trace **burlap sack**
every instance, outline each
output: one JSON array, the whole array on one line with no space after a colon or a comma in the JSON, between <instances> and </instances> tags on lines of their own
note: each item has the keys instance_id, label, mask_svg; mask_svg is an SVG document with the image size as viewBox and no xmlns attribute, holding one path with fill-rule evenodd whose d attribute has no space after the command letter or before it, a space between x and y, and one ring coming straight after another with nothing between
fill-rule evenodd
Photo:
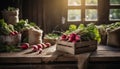
<instances>
[{"instance_id":1,"label":"burlap sack","mask_svg":"<svg viewBox=\"0 0 120 69\"><path fill-rule=\"evenodd\" d=\"M14 24L18 22L19 22L19 9L17 9L13 11L8 11L6 10L2 11L2 13L3 17L8 24Z\"/></svg>"},{"instance_id":2,"label":"burlap sack","mask_svg":"<svg viewBox=\"0 0 120 69\"><path fill-rule=\"evenodd\" d=\"M107 45L115 47L119 47L120 49L120 27L111 31L107 31Z\"/></svg>"},{"instance_id":3,"label":"burlap sack","mask_svg":"<svg viewBox=\"0 0 120 69\"><path fill-rule=\"evenodd\" d=\"M107 33L105 28L101 26L97 26L97 27L99 31L100 37L101 35L101 40L100 44L102 44L106 45L107 41Z\"/></svg>"},{"instance_id":4,"label":"burlap sack","mask_svg":"<svg viewBox=\"0 0 120 69\"><path fill-rule=\"evenodd\" d=\"M21 34L19 32L19 34L12 36L14 35L6 35L8 36L4 35L0 36L0 40L2 44L3 43L7 45L18 45L21 41Z\"/></svg>"},{"instance_id":5,"label":"burlap sack","mask_svg":"<svg viewBox=\"0 0 120 69\"><path fill-rule=\"evenodd\" d=\"M38 30L34 28L30 28L28 34L29 36L28 40L30 45L32 45L42 43L42 37L43 31L42 30Z\"/></svg>"}]
</instances>

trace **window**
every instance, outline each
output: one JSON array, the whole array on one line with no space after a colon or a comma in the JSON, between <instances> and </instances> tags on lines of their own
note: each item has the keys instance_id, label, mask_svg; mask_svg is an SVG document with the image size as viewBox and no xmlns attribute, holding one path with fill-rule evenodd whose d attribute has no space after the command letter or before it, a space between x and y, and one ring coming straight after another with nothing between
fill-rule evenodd
<instances>
[{"instance_id":1,"label":"window","mask_svg":"<svg viewBox=\"0 0 120 69\"><path fill-rule=\"evenodd\" d=\"M68 6L80 6L81 4L81 0L68 0Z\"/></svg>"},{"instance_id":2,"label":"window","mask_svg":"<svg viewBox=\"0 0 120 69\"><path fill-rule=\"evenodd\" d=\"M110 0L110 5L120 5L120 0Z\"/></svg>"},{"instance_id":3,"label":"window","mask_svg":"<svg viewBox=\"0 0 120 69\"><path fill-rule=\"evenodd\" d=\"M95 9L86 9L85 12L85 21L89 21L94 20L92 21L97 21L97 16L98 18L97 14L97 10Z\"/></svg>"},{"instance_id":4,"label":"window","mask_svg":"<svg viewBox=\"0 0 120 69\"><path fill-rule=\"evenodd\" d=\"M68 21L80 21L81 19L81 10L79 9L69 9L68 12Z\"/></svg>"},{"instance_id":5,"label":"window","mask_svg":"<svg viewBox=\"0 0 120 69\"><path fill-rule=\"evenodd\" d=\"M68 10L67 14L68 12L67 17L67 21L70 22L74 22L72 21L76 22L80 22L91 21L97 21L98 19L98 13L97 8L98 4L98 0L68 0L68 8L67 12Z\"/></svg>"},{"instance_id":6,"label":"window","mask_svg":"<svg viewBox=\"0 0 120 69\"><path fill-rule=\"evenodd\" d=\"M85 3L87 5L97 5L98 4L98 0L86 0Z\"/></svg>"},{"instance_id":7,"label":"window","mask_svg":"<svg viewBox=\"0 0 120 69\"><path fill-rule=\"evenodd\" d=\"M78 24L76 23L88 23L93 22L99 24L103 23L107 24L120 21L120 0L66 0L67 2L66 1L67 6L66 4L67 8L66 7L67 13L66 11L65 16L67 20L66 20L68 24L74 23Z\"/></svg>"},{"instance_id":8,"label":"window","mask_svg":"<svg viewBox=\"0 0 120 69\"><path fill-rule=\"evenodd\" d=\"M120 0L110 0L110 4L109 15L109 20L112 21L120 21Z\"/></svg>"}]
</instances>

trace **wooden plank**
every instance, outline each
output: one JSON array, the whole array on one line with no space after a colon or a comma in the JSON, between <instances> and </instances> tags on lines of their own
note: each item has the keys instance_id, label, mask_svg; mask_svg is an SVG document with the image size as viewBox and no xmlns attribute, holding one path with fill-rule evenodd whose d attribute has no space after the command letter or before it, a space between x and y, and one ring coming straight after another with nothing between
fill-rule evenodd
<instances>
[{"instance_id":1,"label":"wooden plank","mask_svg":"<svg viewBox=\"0 0 120 69\"><path fill-rule=\"evenodd\" d=\"M99 61L100 62L104 61L108 62L111 61L115 61L119 62L120 60L120 48L115 48L113 47L100 45L100 47L99 45L97 51L93 52L90 57L90 62L94 62Z\"/></svg>"},{"instance_id":2,"label":"wooden plank","mask_svg":"<svg viewBox=\"0 0 120 69\"><path fill-rule=\"evenodd\" d=\"M120 48L113 47L104 45L98 45L97 51L105 51L103 50L108 51L119 51L120 49Z\"/></svg>"}]
</instances>

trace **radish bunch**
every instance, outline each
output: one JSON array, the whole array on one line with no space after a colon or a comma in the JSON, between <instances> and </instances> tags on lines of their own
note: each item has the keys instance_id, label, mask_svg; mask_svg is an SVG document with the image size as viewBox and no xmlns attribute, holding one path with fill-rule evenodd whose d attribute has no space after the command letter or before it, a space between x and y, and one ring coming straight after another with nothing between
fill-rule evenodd
<instances>
[{"instance_id":1,"label":"radish bunch","mask_svg":"<svg viewBox=\"0 0 120 69\"><path fill-rule=\"evenodd\" d=\"M18 32L17 31L13 31L9 33L11 34L10 35L14 36L18 34Z\"/></svg>"},{"instance_id":2,"label":"radish bunch","mask_svg":"<svg viewBox=\"0 0 120 69\"><path fill-rule=\"evenodd\" d=\"M30 47L29 43L25 43L21 45L20 48L26 50L24 49L32 48L33 50L31 51L35 52L39 51L39 53L41 53L43 49L50 47L52 45L49 43L43 43L35 45L31 45Z\"/></svg>"},{"instance_id":3,"label":"radish bunch","mask_svg":"<svg viewBox=\"0 0 120 69\"><path fill-rule=\"evenodd\" d=\"M80 41L80 35L77 35L76 33L72 33L68 35L63 34L60 38L60 40L72 42L76 42L75 43L79 41Z\"/></svg>"}]
</instances>

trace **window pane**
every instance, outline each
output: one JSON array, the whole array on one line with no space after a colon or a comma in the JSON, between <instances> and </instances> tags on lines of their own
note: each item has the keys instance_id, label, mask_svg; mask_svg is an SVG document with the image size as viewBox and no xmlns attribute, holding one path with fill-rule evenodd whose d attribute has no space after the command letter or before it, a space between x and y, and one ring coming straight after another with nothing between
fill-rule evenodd
<instances>
[{"instance_id":1,"label":"window pane","mask_svg":"<svg viewBox=\"0 0 120 69\"><path fill-rule=\"evenodd\" d=\"M110 4L113 5L118 5L119 4L120 6L120 0L110 0Z\"/></svg>"},{"instance_id":2,"label":"window pane","mask_svg":"<svg viewBox=\"0 0 120 69\"><path fill-rule=\"evenodd\" d=\"M120 20L120 9L110 9L109 19L112 20Z\"/></svg>"},{"instance_id":3,"label":"window pane","mask_svg":"<svg viewBox=\"0 0 120 69\"><path fill-rule=\"evenodd\" d=\"M85 0L86 5L97 5L98 4L98 0Z\"/></svg>"},{"instance_id":4,"label":"window pane","mask_svg":"<svg viewBox=\"0 0 120 69\"><path fill-rule=\"evenodd\" d=\"M81 10L77 9L71 9L69 10L68 11L68 21L80 21L81 19Z\"/></svg>"},{"instance_id":5,"label":"window pane","mask_svg":"<svg viewBox=\"0 0 120 69\"><path fill-rule=\"evenodd\" d=\"M80 6L81 4L81 0L68 0L68 6Z\"/></svg>"},{"instance_id":6,"label":"window pane","mask_svg":"<svg viewBox=\"0 0 120 69\"><path fill-rule=\"evenodd\" d=\"M98 17L97 14L97 10L95 9L86 9L85 14L85 20L88 21L96 21Z\"/></svg>"}]
</instances>

